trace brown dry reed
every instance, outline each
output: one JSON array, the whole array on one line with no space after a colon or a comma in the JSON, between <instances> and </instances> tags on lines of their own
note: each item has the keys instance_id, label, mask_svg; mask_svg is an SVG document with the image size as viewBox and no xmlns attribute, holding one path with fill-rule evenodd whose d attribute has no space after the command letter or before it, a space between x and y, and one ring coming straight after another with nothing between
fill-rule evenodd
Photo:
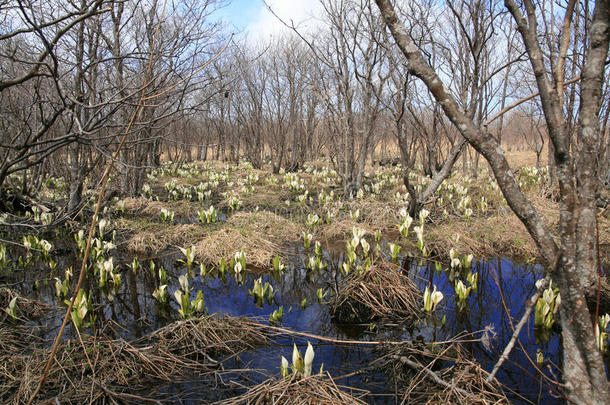
<instances>
[{"instance_id":1,"label":"brown dry reed","mask_svg":"<svg viewBox=\"0 0 610 405\"><path fill-rule=\"evenodd\" d=\"M369 393L366 391L337 385L328 374L319 374L304 378L298 374L293 374L288 378L276 380L271 379L248 389L245 393L239 396L218 402L217 405L238 405L242 404L273 405L326 405L367 404L361 398Z\"/></svg>"},{"instance_id":2,"label":"brown dry reed","mask_svg":"<svg viewBox=\"0 0 610 405\"><path fill-rule=\"evenodd\" d=\"M37 318L43 315L45 311L49 306L41 302L28 298L22 296L12 289L4 287L0 287L0 309L3 310L8 307L9 304L13 298L17 297L16 306L17 317L25 319L32 319ZM1 310L0 315L0 319L8 319L8 314Z\"/></svg>"},{"instance_id":3,"label":"brown dry reed","mask_svg":"<svg viewBox=\"0 0 610 405\"><path fill-rule=\"evenodd\" d=\"M36 403L46 403L57 400L62 404L111 403L121 402L132 394L127 393L157 381L174 382L184 377L214 373L218 367L219 361L218 356L232 356L260 345L267 344L270 336L263 325L232 317L205 316L195 319L176 322L132 343L103 336L80 335L76 338L62 341L42 390L36 399ZM31 346L24 350L3 351L0 355L0 403L11 404L24 404L34 391L50 353L49 348ZM12 338L13 336L0 333L0 338Z\"/></svg>"},{"instance_id":4,"label":"brown dry reed","mask_svg":"<svg viewBox=\"0 0 610 405\"><path fill-rule=\"evenodd\" d=\"M336 321L342 323L365 323L381 319L388 320L413 321L418 319L421 311L422 301L422 295L412 280L398 270L397 266L390 263L376 263L371 266L369 270L361 274L353 273L346 277L338 293L330 302L331 317Z\"/></svg>"},{"instance_id":5,"label":"brown dry reed","mask_svg":"<svg viewBox=\"0 0 610 405\"><path fill-rule=\"evenodd\" d=\"M478 364L469 359L469 354L463 350L458 340L439 346L424 347L423 343L417 347L408 343L396 346L384 346L380 349L384 352L373 364L378 367L394 382L403 404L506 404L510 403L503 391L504 387L494 378L490 383L485 382L489 374Z\"/></svg>"},{"instance_id":6,"label":"brown dry reed","mask_svg":"<svg viewBox=\"0 0 610 405\"><path fill-rule=\"evenodd\" d=\"M233 215L222 228L215 231L206 236L195 245L195 253L197 258L202 261L214 265L218 265L223 257L227 261L233 257L236 252L243 250L246 254L246 264L261 268L269 267L274 256L286 248L288 243L293 243L300 239L303 228L291 221L268 211L260 211L258 212L238 212Z\"/></svg>"}]
</instances>

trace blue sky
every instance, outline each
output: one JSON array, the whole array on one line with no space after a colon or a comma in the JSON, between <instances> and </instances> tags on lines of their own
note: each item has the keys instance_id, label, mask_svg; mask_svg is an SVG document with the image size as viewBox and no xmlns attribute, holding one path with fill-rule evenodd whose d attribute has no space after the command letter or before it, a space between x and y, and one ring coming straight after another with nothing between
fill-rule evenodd
<instances>
[{"instance_id":1,"label":"blue sky","mask_svg":"<svg viewBox=\"0 0 610 405\"><path fill-rule=\"evenodd\" d=\"M221 10L220 9L219 14L225 21L239 29L244 29L251 23L257 20L260 15L263 4L263 0L230 0L229 4Z\"/></svg>"},{"instance_id":2,"label":"blue sky","mask_svg":"<svg viewBox=\"0 0 610 405\"><path fill-rule=\"evenodd\" d=\"M269 36L282 35L281 33L287 31L281 22L268 11L263 0L228 0L228 5L220 10L217 15L228 23L230 28L236 31L248 31L248 37L256 41L262 38L268 38ZM267 0L267 2L272 8L276 14L286 21L294 21L297 25L305 20L309 20L312 15L316 13L320 8L319 0Z\"/></svg>"}]
</instances>

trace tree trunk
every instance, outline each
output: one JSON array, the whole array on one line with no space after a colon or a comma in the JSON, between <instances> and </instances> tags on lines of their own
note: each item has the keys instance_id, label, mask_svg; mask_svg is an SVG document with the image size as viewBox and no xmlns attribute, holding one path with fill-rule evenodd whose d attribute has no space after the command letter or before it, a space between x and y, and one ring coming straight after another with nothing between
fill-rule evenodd
<instances>
[{"instance_id":1,"label":"tree trunk","mask_svg":"<svg viewBox=\"0 0 610 405\"><path fill-rule=\"evenodd\" d=\"M603 360L596 346L591 316L586 305L585 295L592 275L596 274L594 238L594 225L596 220L595 199L595 152L593 147L599 136L598 111L606 57L608 52L609 21L607 1L598 1L595 7L588 61L584 68L582 82L580 139L582 144L575 183L572 168L575 162L570 155L569 141L566 136L559 97L548 79L537 37L535 6L530 0L525 1L528 18L523 17L519 8L512 0L506 0L506 4L514 18L526 46L539 88L550 137L554 144L561 198L560 203L560 248L556 246L548 227L521 191L497 140L480 129L464 113L433 70L427 63L401 23L388 0L375 0L399 48L408 60L411 73L421 79L442 107L449 118L473 147L485 157L491 166L499 186L510 207L523 223L534 240L543 259L557 281L562 298L561 315L564 361L563 370L570 403L597 404L610 403L610 396Z\"/></svg>"}]
</instances>

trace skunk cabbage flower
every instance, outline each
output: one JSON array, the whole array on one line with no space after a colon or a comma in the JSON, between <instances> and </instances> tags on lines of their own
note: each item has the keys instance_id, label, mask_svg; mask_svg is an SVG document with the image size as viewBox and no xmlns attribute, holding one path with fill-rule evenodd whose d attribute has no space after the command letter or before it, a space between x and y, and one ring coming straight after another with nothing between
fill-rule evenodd
<instances>
[{"instance_id":1,"label":"skunk cabbage flower","mask_svg":"<svg viewBox=\"0 0 610 405\"><path fill-rule=\"evenodd\" d=\"M281 358L281 376L284 378L288 376L289 374L289 367L290 367L287 359L283 356Z\"/></svg>"},{"instance_id":2,"label":"skunk cabbage flower","mask_svg":"<svg viewBox=\"0 0 610 405\"><path fill-rule=\"evenodd\" d=\"M312 365L314 357L314 351L312 346L308 341L308 346L305 354L304 363L304 371L303 373L305 377L307 377L311 375Z\"/></svg>"}]
</instances>

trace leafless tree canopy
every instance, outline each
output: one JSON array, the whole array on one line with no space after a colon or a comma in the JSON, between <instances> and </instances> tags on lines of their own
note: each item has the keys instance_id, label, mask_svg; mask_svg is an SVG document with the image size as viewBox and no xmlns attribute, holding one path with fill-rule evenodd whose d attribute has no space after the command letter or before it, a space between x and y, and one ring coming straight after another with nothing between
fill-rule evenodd
<instances>
[{"instance_id":1,"label":"leafless tree canopy","mask_svg":"<svg viewBox=\"0 0 610 405\"><path fill-rule=\"evenodd\" d=\"M148 170L166 160L180 162L197 159L249 160L256 169L270 163L274 172L299 169L306 161L326 156L341 178L344 196L351 197L363 187L367 164L401 163L412 216L425 206L461 158L463 170L475 178L484 162L489 165L509 205L531 234L550 273L557 279L564 300L562 318L565 378L577 403L610 403L603 362L595 346L591 316L582 301L597 281L595 235L596 210L603 187L610 187L609 98L607 68L609 3L605 0L493 0L459 1L320 0L320 13L311 16L309 29L301 29L286 20L286 33L262 42L250 39L247 32L233 36L213 12L225 4L223 0L76 0L60 1L2 0L0 10L0 201L9 193L32 196L49 177L63 177L69 185L58 211L79 213L86 190L95 186L105 164L115 164L114 186L124 195L138 195ZM548 159L555 196L560 202L559 235L553 233L521 190L504 152L520 148L533 149L539 166ZM139 100L143 102L117 162L108 162ZM424 190L411 184L408 175L418 169L431 178Z\"/></svg>"}]
</instances>

